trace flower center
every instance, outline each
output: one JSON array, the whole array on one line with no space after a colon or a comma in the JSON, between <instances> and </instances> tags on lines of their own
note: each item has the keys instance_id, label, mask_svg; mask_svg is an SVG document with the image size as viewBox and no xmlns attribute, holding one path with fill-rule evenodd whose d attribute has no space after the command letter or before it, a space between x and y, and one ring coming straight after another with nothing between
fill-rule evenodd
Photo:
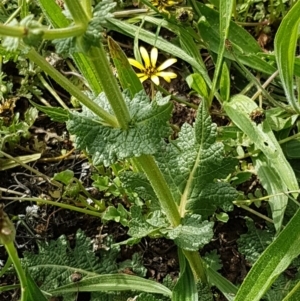
<instances>
[{"instance_id":1,"label":"flower center","mask_svg":"<svg viewBox=\"0 0 300 301\"><path fill-rule=\"evenodd\" d=\"M144 72L145 72L146 75L150 77L152 75L156 74L157 73L157 69L155 67L149 66L151 67L147 67Z\"/></svg>"}]
</instances>

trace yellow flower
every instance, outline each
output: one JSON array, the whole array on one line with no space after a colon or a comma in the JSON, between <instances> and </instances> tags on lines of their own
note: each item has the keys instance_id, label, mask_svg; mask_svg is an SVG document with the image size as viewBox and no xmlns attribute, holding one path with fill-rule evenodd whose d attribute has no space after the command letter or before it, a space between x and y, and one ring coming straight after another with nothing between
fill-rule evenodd
<instances>
[{"instance_id":1,"label":"yellow flower","mask_svg":"<svg viewBox=\"0 0 300 301\"><path fill-rule=\"evenodd\" d=\"M168 13L167 8L169 8L178 4L179 2L171 0L150 0L151 4L158 9L159 12L163 12L169 14L169 11Z\"/></svg>"},{"instance_id":2,"label":"yellow flower","mask_svg":"<svg viewBox=\"0 0 300 301\"><path fill-rule=\"evenodd\" d=\"M137 75L140 79L141 83L142 82L149 78L157 85L159 85L159 77L163 77L169 84L172 78L173 79L177 77L176 73L164 71L161 70L164 70L176 62L177 62L177 59L173 58L167 60L158 67L156 67L158 52L157 48L153 47L150 54L150 58L145 48L140 46L140 51L142 58L144 62L144 65L134 59L129 58L129 63L133 66L139 69L142 73L137 73Z\"/></svg>"}]
</instances>

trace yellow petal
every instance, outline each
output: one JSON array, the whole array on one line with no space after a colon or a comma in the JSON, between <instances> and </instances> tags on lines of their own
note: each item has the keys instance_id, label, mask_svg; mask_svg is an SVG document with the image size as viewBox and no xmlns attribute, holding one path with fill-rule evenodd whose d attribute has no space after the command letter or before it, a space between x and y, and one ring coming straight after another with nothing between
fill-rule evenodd
<instances>
[{"instance_id":1,"label":"yellow petal","mask_svg":"<svg viewBox=\"0 0 300 301\"><path fill-rule=\"evenodd\" d=\"M155 67L156 65L158 55L158 51L157 48L153 47L151 51L151 55L150 53L151 59L151 63L152 67Z\"/></svg>"},{"instance_id":2,"label":"yellow petal","mask_svg":"<svg viewBox=\"0 0 300 301\"><path fill-rule=\"evenodd\" d=\"M139 78L141 82L142 83L149 78L147 75L142 76L144 77L139 77Z\"/></svg>"},{"instance_id":3,"label":"yellow petal","mask_svg":"<svg viewBox=\"0 0 300 301\"><path fill-rule=\"evenodd\" d=\"M151 79L156 85L159 85L159 79L157 75L153 75L152 74Z\"/></svg>"},{"instance_id":4,"label":"yellow petal","mask_svg":"<svg viewBox=\"0 0 300 301\"><path fill-rule=\"evenodd\" d=\"M176 1L166 1L168 2L164 5L168 6L172 6L176 4L178 4L178 2Z\"/></svg>"},{"instance_id":5,"label":"yellow petal","mask_svg":"<svg viewBox=\"0 0 300 301\"><path fill-rule=\"evenodd\" d=\"M142 71L145 70L144 66L136 60L131 58L128 59L128 60L131 65L137 68Z\"/></svg>"},{"instance_id":6,"label":"yellow petal","mask_svg":"<svg viewBox=\"0 0 300 301\"><path fill-rule=\"evenodd\" d=\"M151 66L149 57L148 53L144 47L140 47L140 52L145 64L146 69L147 68Z\"/></svg>"},{"instance_id":7,"label":"yellow petal","mask_svg":"<svg viewBox=\"0 0 300 301\"><path fill-rule=\"evenodd\" d=\"M165 72L161 71L163 72L157 72L156 75L161 77L165 79L169 84L172 78L173 79L177 77L177 74L176 74L172 72Z\"/></svg>"},{"instance_id":8,"label":"yellow petal","mask_svg":"<svg viewBox=\"0 0 300 301\"><path fill-rule=\"evenodd\" d=\"M178 61L176 60L178 59L172 58L165 61L165 62L160 65L157 69L157 71L159 71L163 70L167 68Z\"/></svg>"},{"instance_id":9,"label":"yellow petal","mask_svg":"<svg viewBox=\"0 0 300 301\"><path fill-rule=\"evenodd\" d=\"M136 75L140 78L146 76L148 77L148 75L144 73L136 73Z\"/></svg>"}]
</instances>

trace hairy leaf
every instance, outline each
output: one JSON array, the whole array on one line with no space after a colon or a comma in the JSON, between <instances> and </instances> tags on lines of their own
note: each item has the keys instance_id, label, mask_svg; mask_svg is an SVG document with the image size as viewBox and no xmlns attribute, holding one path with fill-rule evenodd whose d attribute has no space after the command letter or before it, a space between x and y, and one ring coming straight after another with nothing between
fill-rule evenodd
<instances>
[{"instance_id":1,"label":"hairy leaf","mask_svg":"<svg viewBox=\"0 0 300 301\"><path fill-rule=\"evenodd\" d=\"M211 240L213 236L213 222L203 221L201 220L201 216L194 214L190 216L188 215L185 216L180 225L173 229L168 232L168 237L174 241L180 248L191 251L197 251L201 248Z\"/></svg>"},{"instance_id":2,"label":"hairy leaf","mask_svg":"<svg viewBox=\"0 0 300 301\"><path fill-rule=\"evenodd\" d=\"M120 179L124 188L130 188L137 193L140 198L146 202L149 202L149 207L154 210L159 210L160 208L159 202L155 193L144 173L136 173L129 171L125 171L120 174Z\"/></svg>"},{"instance_id":3,"label":"hairy leaf","mask_svg":"<svg viewBox=\"0 0 300 301\"><path fill-rule=\"evenodd\" d=\"M257 260L261 254L272 241L275 234L273 230L267 229L262 230L255 227L254 222L251 220L247 219L246 222L248 230L247 234L242 234L238 240L237 240L239 252L244 255L246 259L249 263L254 264Z\"/></svg>"},{"instance_id":4,"label":"hairy leaf","mask_svg":"<svg viewBox=\"0 0 300 301\"><path fill-rule=\"evenodd\" d=\"M131 116L131 123L126 131L119 128L112 128L101 124L101 120L85 107L83 108L83 112L70 114L70 119L67 123L68 128L71 133L76 135L75 142L78 148L85 150L92 155L94 165L103 164L107 166L115 162L119 159L123 159L144 154L154 154L158 149L162 138L169 135L170 129L167 123L170 117L172 109L172 103L166 102L168 98L162 98L158 95L158 100L154 100L150 102L149 98L143 90L132 99L125 95L124 96L126 102ZM101 93L94 101L107 111L112 112L104 93Z\"/></svg>"},{"instance_id":5,"label":"hairy leaf","mask_svg":"<svg viewBox=\"0 0 300 301\"><path fill-rule=\"evenodd\" d=\"M217 128L215 124L212 124L211 119L206 110L203 104L200 106L194 128L188 124L184 124L177 140L172 143L164 145L163 150L156 154L156 158L173 194L175 200L180 207L181 215L187 210L202 216L203 220L213 213L218 206L226 211L233 209L232 201L237 197L237 191L227 183L217 179L224 179L234 170L237 160L233 158L225 157L222 143L216 142Z\"/></svg>"}]
</instances>

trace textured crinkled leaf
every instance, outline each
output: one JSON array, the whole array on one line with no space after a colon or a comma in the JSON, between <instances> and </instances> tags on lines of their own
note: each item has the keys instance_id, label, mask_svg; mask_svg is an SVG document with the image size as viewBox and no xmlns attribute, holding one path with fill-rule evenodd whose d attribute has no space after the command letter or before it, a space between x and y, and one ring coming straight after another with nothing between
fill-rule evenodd
<instances>
[{"instance_id":1,"label":"textured crinkled leaf","mask_svg":"<svg viewBox=\"0 0 300 301\"><path fill-rule=\"evenodd\" d=\"M125 269L131 268L129 269L136 275L140 277L146 277L147 271L147 270L143 265L143 260L142 256L138 253L134 253L132 256L132 259L130 259L126 260L119 265L119 271L121 272Z\"/></svg>"},{"instance_id":2,"label":"textured crinkled leaf","mask_svg":"<svg viewBox=\"0 0 300 301\"><path fill-rule=\"evenodd\" d=\"M93 13L93 17L89 23L86 31L84 35L78 38L76 42L77 46L77 50L84 52L86 52L93 46L97 47L102 37L102 33L104 30L104 25L106 24L106 20L114 16L109 12L118 4L109 0L105 0L98 3L95 8Z\"/></svg>"},{"instance_id":3,"label":"textured crinkled leaf","mask_svg":"<svg viewBox=\"0 0 300 301\"><path fill-rule=\"evenodd\" d=\"M136 206L132 206L130 211L131 213L131 219L129 223L129 228L128 235L133 236L131 237L139 239L148 235L152 232L155 231L156 228L146 222L146 218L143 215L140 207Z\"/></svg>"},{"instance_id":4,"label":"textured crinkled leaf","mask_svg":"<svg viewBox=\"0 0 300 301\"><path fill-rule=\"evenodd\" d=\"M71 38L60 39L56 39L51 42L55 45L55 48L57 53L65 56L69 54L74 53L76 50L76 38L74 37L69 37Z\"/></svg>"},{"instance_id":5,"label":"textured crinkled leaf","mask_svg":"<svg viewBox=\"0 0 300 301\"><path fill-rule=\"evenodd\" d=\"M36 282L40 284L40 288L45 291L73 282L71 280L71 275L75 272L80 270L82 277L100 274L117 272L118 268L115 261L117 257L118 253L116 249L111 249L108 254L104 254L101 261L97 258L92 250L91 242L89 238L86 238L83 232L79 230L76 235L76 244L74 249L71 249L65 236L61 236L57 241L52 241L48 244L42 242L39 246L39 251L37 255L29 252L25 252L24 255L23 263L28 269L31 275Z\"/></svg>"},{"instance_id":6,"label":"textured crinkled leaf","mask_svg":"<svg viewBox=\"0 0 300 301\"><path fill-rule=\"evenodd\" d=\"M268 229L263 230L256 228L252 220L247 219L246 222L248 230L246 234L242 234L238 240L237 240L239 252L245 256L246 260L253 264L255 263L261 254L273 240L275 234L272 230Z\"/></svg>"},{"instance_id":7,"label":"textured crinkled leaf","mask_svg":"<svg viewBox=\"0 0 300 301\"><path fill-rule=\"evenodd\" d=\"M203 259L210 268L216 271L221 270L223 266L221 262L220 256L217 252L217 250L214 250L210 252L205 254L205 257L204 255Z\"/></svg>"},{"instance_id":8,"label":"textured crinkled leaf","mask_svg":"<svg viewBox=\"0 0 300 301\"><path fill-rule=\"evenodd\" d=\"M141 199L145 201L150 202L149 206L152 210L153 209L159 210L160 208L159 202L155 193L152 187L145 174L143 173L137 173L129 171L125 171L120 174L119 177L121 181L124 188L130 188L135 192L136 192Z\"/></svg>"},{"instance_id":9,"label":"textured crinkled leaf","mask_svg":"<svg viewBox=\"0 0 300 301\"><path fill-rule=\"evenodd\" d=\"M175 228L168 232L168 237L173 240L180 248L191 251L196 251L200 249L212 239L213 235L213 222L208 222L207 220L203 221L200 215L194 214L190 216L188 215L184 217L181 224Z\"/></svg>"},{"instance_id":10,"label":"textured crinkled leaf","mask_svg":"<svg viewBox=\"0 0 300 301\"><path fill-rule=\"evenodd\" d=\"M124 98L127 104L131 118L131 123L128 129L126 130L104 126L99 118L86 108L83 108L83 112L79 113L72 113L67 124L69 132L76 135L75 142L78 148L85 150L92 155L94 165L103 164L108 166L118 160L145 154L151 155L158 151L162 138L170 135L170 128L167 123L171 115L172 108L172 104L169 102L160 106L155 99L151 102L145 92L141 90L132 100L126 94ZM111 112L108 102L104 93L101 93L94 101L107 111Z\"/></svg>"},{"instance_id":11,"label":"textured crinkled leaf","mask_svg":"<svg viewBox=\"0 0 300 301\"><path fill-rule=\"evenodd\" d=\"M227 183L216 180L223 179L227 177L229 173L233 171L237 162L236 158L225 157L222 143L216 142L217 128L215 124L212 124L211 119L203 105L201 103L194 128L187 124L183 125L178 139L172 143L164 145L164 149L155 155L158 163L169 185L174 198L180 207L183 214L184 208L200 215L205 219L214 212L217 207L221 207L224 210L232 210L232 202L237 196L237 191Z\"/></svg>"},{"instance_id":12,"label":"textured crinkled leaf","mask_svg":"<svg viewBox=\"0 0 300 301\"><path fill-rule=\"evenodd\" d=\"M106 211L103 213L102 220L104 221L108 221L112 220L124 226L128 226L129 214L129 212L125 209L123 205L119 203L117 207L111 206L107 207Z\"/></svg>"}]
</instances>

